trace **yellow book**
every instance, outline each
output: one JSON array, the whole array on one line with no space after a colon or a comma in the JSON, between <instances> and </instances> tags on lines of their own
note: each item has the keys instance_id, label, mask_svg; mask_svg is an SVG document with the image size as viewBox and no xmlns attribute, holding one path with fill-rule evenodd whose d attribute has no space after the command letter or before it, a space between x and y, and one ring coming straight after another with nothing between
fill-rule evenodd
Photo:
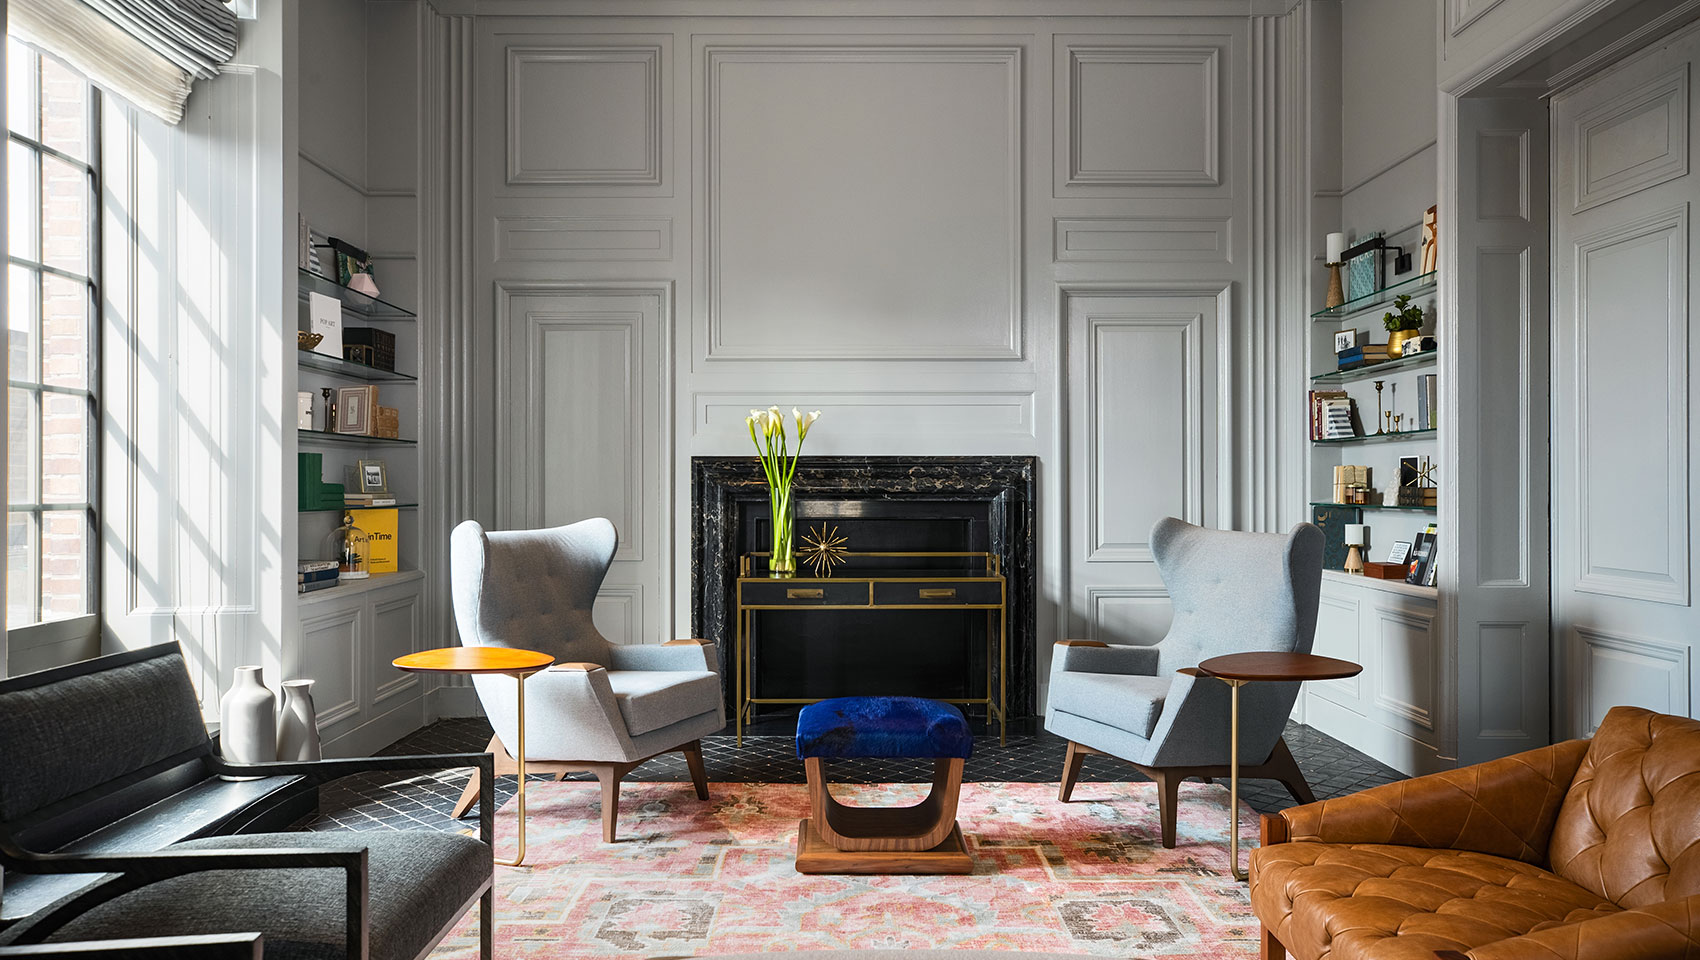
<instances>
[{"instance_id":1,"label":"yellow book","mask_svg":"<svg viewBox=\"0 0 1700 960\"><path fill-rule=\"evenodd\" d=\"M368 535L368 571L373 574L393 573L399 571L398 538L399 511L395 509L356 509L348 511L353 515L354 524Z\"/></svg>"}]
</instances>

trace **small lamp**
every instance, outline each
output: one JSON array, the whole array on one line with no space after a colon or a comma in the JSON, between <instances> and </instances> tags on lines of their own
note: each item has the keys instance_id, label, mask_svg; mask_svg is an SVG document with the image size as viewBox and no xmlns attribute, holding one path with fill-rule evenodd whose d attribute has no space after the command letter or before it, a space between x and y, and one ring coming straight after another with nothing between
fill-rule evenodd
<instances>
[{"instance_id":1,"label":"small lamp","mask_svg":"<svg viewBox=\"0 0 1700 960\"><path fill-rule=\"evenodd\" d=\"M1346 236L1343 232L1327 233L1326 242L1327 253L1325 263L1329 270L1329 285L1325 305L1325 309L1341 305L1345 300L1341 272L1343 256L1346 245Z\"/></svg>"},{"instance_id":2,"label":"small lamp","mask_svg":"<svg viewBox=\"0 0 1700 960\"><path fill-rule=\"evenodd\" d=\"M1345 524L1344 529L1344 542L1348 548L1343 571L1349 574L1362 574L1364 570L1362 548L1365 544L1366 534L1366 524Z\"/></svg>"}]
</instances>

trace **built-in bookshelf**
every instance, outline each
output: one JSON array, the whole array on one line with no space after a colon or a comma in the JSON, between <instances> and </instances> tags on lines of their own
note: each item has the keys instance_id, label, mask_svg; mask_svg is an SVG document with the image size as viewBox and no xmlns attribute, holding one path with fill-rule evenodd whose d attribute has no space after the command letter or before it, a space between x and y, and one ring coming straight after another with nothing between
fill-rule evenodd
<instances>
[{"instance_id":1,"label":"built-in bookshelf","mask_svg":"<svg viewBox=\"0 0 1700 960\"><path fill-rule=\"evenodd\" d=\"M1435 349L1384 360L1342 365L1336 352L1335 334L1355 330L1358 344L1383 345L1390 339L1381 319L1403 294L1428 314L1422 333L1432 335L1438 275L1434 272L1401 278L1369 294L1311 314L1308 388L1312 414L1308 479L1311 511L1327 510L1335 523L1353 517L1368 528L1364 559L1383 562L1396 542L1413 543L1438 514L1438 506L1397 502L1401 458L1427 458L1430 465L1438 452L1439 410L1432 411L1427 422L1418 419L1426 400L1418 396L1426 377L1438 375L1441 342ZM1353 434L1349 436L1326 436L1314 407L1317 395L1324 392L1351 402ZM1335 468L1348 465L1369 468L1370 503L1344 503L1335 487ZM1416 596L1433 596L1435 588L1398 582L1402 592ZM1331 575L1337 579L1346 575L1335 570ZM1387 415L1399 415L1397 426Z\"/></svg>"}]
</instances>

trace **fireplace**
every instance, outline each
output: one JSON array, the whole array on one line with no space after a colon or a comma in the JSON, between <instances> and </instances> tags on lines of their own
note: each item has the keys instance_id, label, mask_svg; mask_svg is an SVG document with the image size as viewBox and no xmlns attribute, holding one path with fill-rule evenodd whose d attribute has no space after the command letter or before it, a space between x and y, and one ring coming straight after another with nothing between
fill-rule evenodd
<instances>
[{"instance_id":1,"label":"fireplace","mask_svg":"<svg viewBox=\"0 0 1700 960\"><path fill-rule=\"evenodd\" d=\"M1001 680L1006 683L1008 716L1031 717L1035 706L1035 457L804 457L794 487L797 538L822 527L836 527L851 552L992 553L1006 579L1008 659ZM752 644L753 673L764 697L804 699L863 694L929 696L944 699L984 696L990 651L988 618L947 611L803 610L755 614L751 633L785 640ZM733 716L737 578L740 557L770 549L768 490L755 457L699 457L692 460L692 632L716 643L726 684L728 716Z\"/></svg>"}]
</instances>

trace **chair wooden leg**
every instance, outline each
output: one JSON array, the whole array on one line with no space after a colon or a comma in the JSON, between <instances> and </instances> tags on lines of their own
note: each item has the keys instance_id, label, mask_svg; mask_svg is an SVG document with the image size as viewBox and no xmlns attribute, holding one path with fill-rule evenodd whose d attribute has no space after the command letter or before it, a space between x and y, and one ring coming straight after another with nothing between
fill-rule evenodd
<instances>
[{"instance_id":1,"label":"chair wooden leg","mask_svg":"<svg viewBox=\"0 0 1700 960\"><path fill-rule=\"evenodd\" d=\"M1059 802L1070 802L1072 792L1080 774L1087 752L1073 741L1068 741L1064 767L1060 781L1058 797Z\"/></svg>"},{"instance_id":2,"label":"chair wooden leg","mask_svg":"<svg viewBox=\"0 0 1700 960\"><path fill-rule=\"evenodd\" d=\"M1313 803L1317 800L1302 771L1285 743L1284 738L1279 738L1268 760L1263 766L1268 771L1267 776L1272 776L1284 785L1296 802L1303 804Z\"/></svg>"},{"instance_id":3,"label":"chair wooden leg","mask_svg":"<svg viewBox=\"0 0 1700 960\"><path fill-rule=\"evenodd\" d=\"M1178 788L1182 777L1163 770L1154 771L1159 794L1159 808L1162 846L1172 850L1176 845L1176 826L1178 799Z\"/></svg>"},{"instance_id":4,"label":"chair wooden leg","mask_svg":"<svg viewBox=\"0 0 1700 960\"><path fill-rule=\"evenodd\" d=\"M1261 947L1260 952L1261 960L1284 960L1287 951L1284 946L1266 925L1261 925Z\"/></svg>"},{"instance_id":5,"label":"chair wooden leg","mask_svg":"<svg viewBox=\"0 0 1700 960\"><path fill-rule=\"evenodd\" d=\"M604 842L609 843L615 842L621 772L611 766L597 766L594 771L601 784L601 795L602 799L601 822Z\"/></svg>"},{"instance_id":6,"label":"chair wooden leg","mask_svg":"<svg viewBox=\"0 0 1700 960\"><path fill-rule=\"evenodd\" d=\"M700 740L693 740L681 748L689 769L698 799L705 801L709 799L707 781Z\"/></svg>"},{"instance_id":7,"label":"chair wooden leg","mask_svg":"<svg viewBox=\"0 0 1700 960\"><path fill-rule=\"evenodd\" d=\"M481 774L475 768L460 799L452 810L452 818L457 819L462 818L479 796L481 787ZM496 772L498 776L505 772L515 772L510 769L504 769L504 761L508 761L507 766L512 766L511 759L498 737L493 736L486 751L492 753L496 760Z\"/></svg>"}]
</instances>

